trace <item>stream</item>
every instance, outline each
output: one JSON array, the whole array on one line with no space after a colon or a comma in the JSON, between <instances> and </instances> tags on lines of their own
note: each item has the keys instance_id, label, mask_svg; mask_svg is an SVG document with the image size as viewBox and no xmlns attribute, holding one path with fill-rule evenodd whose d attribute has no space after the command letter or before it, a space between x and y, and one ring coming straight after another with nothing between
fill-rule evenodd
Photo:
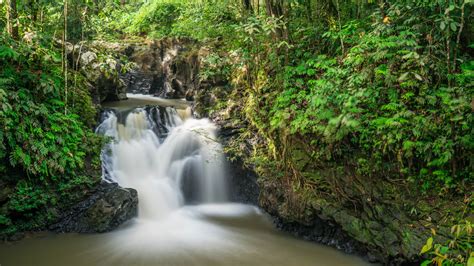
<instances>
[{"instance_id":1,"label":"stream","mask_svg":"<svg viewBox=\"0 0 474 266\"><path fill-rule=\"evenodd\" d=\"M188 105L184 100L168 100L140 95L128 95L130 100L106 104L109 110L104 113L96 132L114 139L103 149L102 156L104 178L111 182L116 182L125 187L136 188L139 196L139 216L112 232L101 234L69 234L37 233L17 242L0 244L0 266L21 265L69 265L205 265L368 265L361 258L342 253L332 248L297 239L274 229L269 217L255 206L230 202L230 190L226 176L226 165L221 146L217 141L215 125L207 119L194 119Z\"/></svg>"}]
</instances>

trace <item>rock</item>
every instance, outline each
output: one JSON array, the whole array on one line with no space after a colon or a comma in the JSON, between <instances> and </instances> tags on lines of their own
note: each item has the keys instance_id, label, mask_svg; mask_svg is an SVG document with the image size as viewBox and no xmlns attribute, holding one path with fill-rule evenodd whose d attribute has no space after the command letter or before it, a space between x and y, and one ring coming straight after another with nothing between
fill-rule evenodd
<instances>
[{"instance_id":1,"label":"rock","mask_svg":"<svg viewBox=\"0 0 474 266\"><path fill-rule=\"evenodd\" d=\"M119 52L116 46L112 45L105 47L99 47L97 43L81 42L75 45L66 42L66 48L68 56L68 60L69 66L77 68L84 74L87 79L87 83L94 103L99 104L105 101L110 101L125 100L126 98L127 88L123 80L119 78L119 75L122 71L122 63L120 59L118 59ZM104 49L107 51L106 56L98 57L98 54L104 54ZM104 43L100 43L100 45L105 45Z\"/></svg>"},{"instance_id":2,"label":"rock","mask_svg":"<svg viewBox=\"0 0 474 266\"><path fill-rule=\"evenodd\" d=\"M256 205L258 205L259 189L257 182L257 176L255 172L245 167L241 159L234 158L230 158L230 154L226 154L227 167L230 182L231 194L231 200L234 202ZM219 131L218 136L220 141L224 146L231 141L233 137L237 136L240 131L240 128L235 126L228 120L213 120L219 127Z\"/></svg>"},{"instance_id":3,"label":"rock","mask_svg":"<svg viewBox=\"0 0 474 266\"><path fill-rule=\"evenodd\" d=\"M94 86L96 90L94 102L99 103L109 101L116 101L123 100L127 99L126 92L126 87L123 81L120 79L112 77L108 77L102 74L96 80L96 81Z\"/></svg>"},{"instance_id":4,"label":"rock","mask_svg":"<svg viewBox=\"0 0 474 266\"><path fill-rule=\"evenodd\" d=\"M232 201L242 203L256 205L258 204L259 188L257 182L257 176L253 171L243 168L241 160L233 161L228 160L229 164L229 174L231 185L231 197Z\"/></svg>"},{"instance_id":5,"label":"rock","mask_svg":"<svg viewBox=\"0 0 474 266\"><path fill-rule=\"evenodd\" d=\"M147 94L172 99L181 99L194 100L201 88L212 88L218 85L224 88L228 83L224 77L213 77L208 80L200 81L199 72L202 59L209 53L202 52L206 49L195 41L187 39L174 39L168 38L166 39L135 43L112 43L96 41L92 42L82 42L75 45L67 44L68 57L71 67L79 61L79 68L85 75L90 85L93 102L97 104L108 101L127 100L126 93ZM97 55L104 54L104 50L107 57ZM124 57L128 60L118 59Z\"/></svg>"},{"instance_id":6,"label":"rock","mask_svg":"<svg viewBox=\"0 0 474 266\"><path fill-rule=\"evenodd\" d=\"M69 232L86 233L105 232L113 230L128 220L136 216L138 212L138 197L136 189L127 188L123 188L114 183L110 183L102 181L96 191L87 199L81 202L62 215L61 219L56 223L49 227L50 230L58 232Z\"/></svg>"},{"instance_id":7,"label":"rock","mask_svg":"<svg viewBox=\"0 0 474 266\"><path fill-rule=\"evenodd\" d=\"M80 61L82 66L84 66L88 65L92 62L93 62L97 59L97 55L93 52L89 51L86 52L81 54L81 61Z\"/></svg>"}]
</instances>

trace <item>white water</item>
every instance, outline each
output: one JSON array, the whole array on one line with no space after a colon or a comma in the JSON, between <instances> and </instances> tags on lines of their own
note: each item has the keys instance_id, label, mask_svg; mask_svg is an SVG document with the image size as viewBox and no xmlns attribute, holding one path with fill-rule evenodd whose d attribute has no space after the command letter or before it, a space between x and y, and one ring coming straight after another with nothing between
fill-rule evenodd
<instances>
[{"instance_id":1,"label":"white water","mask_svg":"<svg viewBox=\"0 0 474 266\"><path fill-rule=\"evenodd\" d=\"M124 187L131 187L137 189L139 196L139 219L162 219L183 206L185 202L200 203L212 203L225 202L227 198L227 182L225 182L224 165L221 148L216 140L215 127L208 119L197 120L190 117L185 117L184 121L172 107L150 109L149 113L143 108L136 109L127 115L124 124L119 123L117 117L113 112L109 112L106 118L98 128L97 132L113 138L113 142L109 145L103 153L104 175ZM153 130L161 123L168 132L165 139L161 141ZM157 120L150 114L154 111L165 118Z\"/></svg>"}]
</instances>

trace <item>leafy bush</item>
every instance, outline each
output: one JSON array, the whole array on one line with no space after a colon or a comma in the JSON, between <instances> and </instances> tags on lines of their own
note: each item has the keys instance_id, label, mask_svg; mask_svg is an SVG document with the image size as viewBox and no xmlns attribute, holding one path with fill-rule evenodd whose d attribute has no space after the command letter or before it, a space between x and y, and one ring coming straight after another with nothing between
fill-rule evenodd
<instances>
[{"instance_id":1,"label":"leafy bush","mask_svg":"<svg viewBox=\"0 0 474 266\"><path fill-rule=\"evenodd\" d=\"M230 42L234 41L235 36L232 36L233 32L233 27L237 22L235 8L233 1L217 1L211 5L205 4L206 5L191 2L183 5L179 16L176 20L172 27L171 35L179 37L189 37L201 41L219 38L225 39Z\"/></svg>"},{"instance_id":2,"label":"leafy bush","mask_svg":"<svg viewBox=\"0 0 474 266\"><path fill-rule=\"evenodd\" d=\"M470 266L474 265L474 253L473 248L474 240L472 239L473 227L471 223L467 220L462 224L457 224L452 226L451 231L451 238L444 243L435 243L433 237L428 238L420 253L421 254L429 254L432 258L424 261L421 265L425 266L428 265L465 265ZM436 236L436 233L433 229L433 232Z\"/></svg>"},{"instance_id":3,"label":"leafy bush","mask_svg":"<svg viewBox=\"0 0 474 266\"><path fill-rule=\"evenodd\" d=\"M162 37L166 36L171 32L172 26L175 23L181 12L181 5L177 3L163 3L159 1L151 1L151 2L142 6L135 15L133 19L132 24L126 29L132 33L147 33L153 37Z\"/></svg>"},{"instance_id":4,"label":"leafy bush","mask_svg":"<svg viewBox=\"0 0 474 266\"><path fill-rule=\"evenodd\" d=\"M3 225L11 225L9 221L15 221L15 228L6 227L1 229L2 232L13 232L17 229L29 229L20 227L20 221L29 221L37 214L48 214L47 209L59 207L63 204L70 204L69 200L82 193L84 189L100 179L100 170L99 154L102 141L85 123L90 124L96 113L84 84L69 92L70 104L66 105L63 100L65 95L60 56L55 50L44 46L41 41L28 45L14 41L1 34L0 40L0 173L4 182L15 189L6 205L8 209L2 208ZM41 224L36 222L28 225L33 227ZM82 104L89 108L81 109ZM72 103L79 103L73 107Z\"/></svg>"},{"instance_id":5,"label":"leafy bush","mask_svg":"<svg viewBox=\"0 0 474 266\"><path fill-rule=\"evenodd\" d=\"M464 81L452 87L435 85L437 81L428 74L434 72L427 63L432 59L420 49L419 36L414 32L405 30L387 35L380 35L373 33L366 34L358 40L345 57L343 62L323 55L309 59L294 67L287 67L285 89L278 97L272 108L273 117L271 123L273 129L289 127L292 133L312 135L312 143L316 150L314 159L323 161L339 158L355 147L364 150L366 155L373 165L372 171L382 172L386 162L391 162L394 170L408 179L419 181L427 189L438 183L448 187L454 187L455 183L474 179L468 168L473 164L472 159L474 138L470 127L474 122L470 104L473 94ZM472 80L472 61L471 61L462 66L463 71L455 76L459 80Z\"/></svg>"}]
</instances>

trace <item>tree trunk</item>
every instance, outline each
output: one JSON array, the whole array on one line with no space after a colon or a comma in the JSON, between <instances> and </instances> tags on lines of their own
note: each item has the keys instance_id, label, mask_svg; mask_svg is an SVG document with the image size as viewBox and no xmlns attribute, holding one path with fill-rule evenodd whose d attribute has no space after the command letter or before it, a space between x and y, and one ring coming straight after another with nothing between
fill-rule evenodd
<instances>
[{"instance_id":1,"label":"tree trunk","mask_svg":"<svg viewBox=\"0 0 474 266\"><path fill-rule=\"evenodd\" d=\"M243 4L245 11L249 13L253 12L253 8L252 5L251 0L243 0Z\"/></svg>"},{"instance_id":2,"label":"tree trunk","mask_svg":"<svg viewBox=\"0 0 474 266\"><path fill-rule=\"evenodd\" d=\"M268 16L271 16L276 18L280 18L284 15L283 12L283 1L285 0L265 0L266 10ZM277 29L276 30L277 34L276 39L282 39L284 32L282 32L286 29L279 28Z\"/></svg>"},{"instance_id":3,"label":"tree trunk","mask_svg":"<svg viewBox=\"0 0 474 266\"><path fill-rule=\"evenodd\" d=\"M68 95L68 69L67 50L66 46L67 36L67 30L68 30L67 26L68 6L68 0L64 0L64 6L63 15L64 19L63 46L63 62L64 82L64 90L65 95L64 97L65 101L64 112L67 116Z\"/></svg>"},{"instance_id":4,"label":"tree trunk","mask_svg":"<svg viewBox=\"0 0 474 266\"><path fill-rule=\"evenodd\" d=\"M274 37L276 41L285 41L289 45L290 42L289 37L289 33L288 29L289 23L289 9L290 7L288 2L285 6L285 0L265 0L267 15L280 19L282 19L284 25L277 28ZM289 53L288 47L289 46L285 46L285 63L288 63L289 59L288 57Z\"/></svg>"},{"instance_id":5,"label":"tree trunk","mask_svg":"<svg viewBox=\"0 0 474 266\"><path fill-rule=\"evenodd\" d=\"M17 5L16 0L7 0L6 5L7 3L7 31L12 38L17 40L19 35L18 26L18 22Z\"/></svg>"},{"instance_id":6,"label":"tree trunk","mask_svg":"<svg viewBox=\"0 0 474 266\"><path fill-rule=\"evenodd\" d=\"M28 5L32 21L32 22L36 22L37 21L38 13L38 7L37 0L29 0L28 3Z\"/></svg>"}]
</instances>

